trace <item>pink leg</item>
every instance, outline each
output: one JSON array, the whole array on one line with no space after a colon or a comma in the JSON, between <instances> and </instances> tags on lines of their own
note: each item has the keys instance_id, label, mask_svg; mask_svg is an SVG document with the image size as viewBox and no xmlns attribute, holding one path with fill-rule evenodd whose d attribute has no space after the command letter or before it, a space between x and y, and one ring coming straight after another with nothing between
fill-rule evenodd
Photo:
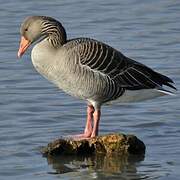
<instances>
[{"instance_id":1,"label":"pink leg","mask_svg":"<svg viewBox=\"0 0 180 180\"><path fill-rule=\"evenodd\" d=\"M90 138L93 130L92 125L93 115L94 111L95 111L93 106L92 105L88 105L87 110L87 117L85 129L83 134L73 135L73 138L77 139Z\"/></svg>"},{"instance_id":2,"label":"pink leg","mask_svg":"<svg viewBox=\"0 0 180 180\"><path fill-rule=\"evenodd\" d=\"M101 111L100 110L96 110L93 115L94 121L93 129L92 132L91 137L93 137L98 136L99 124L101 113Z\"/></svg>"},{"instance_id":3,"label":"pink leg","mask_svg":"<svg viewBox=\"0 0 180 180\"><path fill-rule=\"evenodd\" d=\"M84 129L84 134L88 137L90 137L92 133L93 128L92 127L93 114L94 112L95 111L93 106L92 105L88 105L87 110L87 118L85 130Z\"/></svg>"}]
</instances>

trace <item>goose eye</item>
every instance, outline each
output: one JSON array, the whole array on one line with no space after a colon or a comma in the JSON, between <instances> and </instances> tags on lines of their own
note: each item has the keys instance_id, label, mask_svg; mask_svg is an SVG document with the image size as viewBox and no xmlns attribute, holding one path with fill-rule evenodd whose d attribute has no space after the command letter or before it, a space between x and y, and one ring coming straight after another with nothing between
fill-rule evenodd
<instances>
[{"instance_id":1,"label":"goose eye","mask_svg":"<svg viewBox=\"0 0 180 180\"><path fill-rule=\"evenodd\" d=\"M26 31L28 31L27 27L25 30Z\"/></svg>"}]
</instances>

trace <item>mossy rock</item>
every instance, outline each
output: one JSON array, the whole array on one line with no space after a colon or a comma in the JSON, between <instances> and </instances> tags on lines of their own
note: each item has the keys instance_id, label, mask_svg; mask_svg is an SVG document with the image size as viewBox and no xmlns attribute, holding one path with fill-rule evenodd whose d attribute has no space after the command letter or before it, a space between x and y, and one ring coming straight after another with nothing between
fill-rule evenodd
<instances>
[{"instance_id":1,"label":"mossy rock","mask_svg":"<svg viewBox=\"0 0 180 180\"><path fill-rule=\"evenodd\" d=\"M113 153L120 154L132 154L136 155L141 154L145 154L145 147L144 143L135 136L134 135L116 134L110 134L108 135L104 135L93 138L81 140L63 139L58 139L48 144L47 147L42 148L41 152L42 152L44 156L53 155L82 155L97 154L101 153L106 154L115 154Z\"/></svg>"}]
</instances>

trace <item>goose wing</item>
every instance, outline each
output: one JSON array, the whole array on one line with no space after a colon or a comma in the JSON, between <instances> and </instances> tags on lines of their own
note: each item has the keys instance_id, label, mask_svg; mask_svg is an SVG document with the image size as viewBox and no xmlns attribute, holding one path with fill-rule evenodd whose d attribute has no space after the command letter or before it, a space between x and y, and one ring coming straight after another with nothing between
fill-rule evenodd
<instances>
[{"instance_id":1,"label":"goose wing","mask_svg":"<svg viewBox=\"0 0 180 180\"><path fill-rule=\"evenodd\" d=\"M177 89L170 83L174 82L169 78L159 73L154 71L150 68L129 58L125 56L120 52L109 46L105 44L95 40L83 38L75 40L78 42L76 47L78 50L80 57L80 61L81 65L86 66L92 70L101 72L102 73L110 77L110 79L114 81L120 87L131 90L147 89L156 88L161 89L163 84L164 85L168 86L174 89Z\"/></svg>"}]
</instances>

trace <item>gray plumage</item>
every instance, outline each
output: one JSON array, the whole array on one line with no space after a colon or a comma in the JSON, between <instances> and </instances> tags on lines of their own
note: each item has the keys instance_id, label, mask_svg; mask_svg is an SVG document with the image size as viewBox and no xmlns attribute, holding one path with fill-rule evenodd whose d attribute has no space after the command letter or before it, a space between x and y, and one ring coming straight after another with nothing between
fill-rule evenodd
<instances>
[{"instance_id":1,"label":"gray plumage","mask_svg":"<svg viewBox=\"0 0 180 180\"><path fill-rule=\"evenodd\" d=\"M176 88L170 83L174 82L169 78L159 73L154 71L150 68L127 57L115 49L99 41L87 38L80 38L68 40L67 39L65 30L61 23L50 17L38 16L33 16L26 19L21 28L21 34L26 38L33 42L39 40L39 42L34 47L32 51L32 60L33 64L39 73L54 83L60 88L69 94L86 100L96 108L94 109L99 109L102 104L114 101L124 102L128 102L128 93L130 101L147 99L165 94L170 94L170 92L163 89L163 84L174 89ZM135 98L135 96L142 95L144 90L147 92L146 97ZM137 92L133 95L130 95L130 92ZM150 94L150 90L152 90Z\"/></svg>"}]
</instances>

